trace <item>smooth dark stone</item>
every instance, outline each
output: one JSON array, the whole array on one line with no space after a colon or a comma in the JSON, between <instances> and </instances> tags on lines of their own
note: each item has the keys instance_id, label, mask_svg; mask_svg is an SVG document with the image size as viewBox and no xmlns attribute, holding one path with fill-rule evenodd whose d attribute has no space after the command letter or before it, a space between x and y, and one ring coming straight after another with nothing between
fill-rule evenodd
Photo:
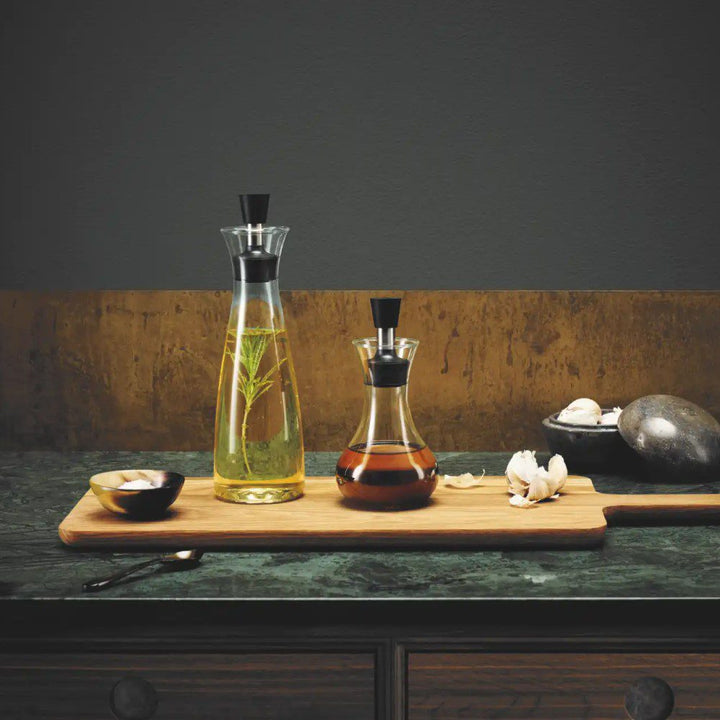
<instances>
[{"instance_id":1,"label":"smooth dark stone","mask_svg":"<svg viewBox=\"0 0 720 720\"><path fill-rule=\"evenodd\" d=\"M621 414L618 425L620 433L629 446L643 459L647 476L651 479L658 481L696 482L700 480L720 480L720 423L710 414L690 401L672 395L649 395L636 400L626 407Z\"/></svg>"}]
</instances>

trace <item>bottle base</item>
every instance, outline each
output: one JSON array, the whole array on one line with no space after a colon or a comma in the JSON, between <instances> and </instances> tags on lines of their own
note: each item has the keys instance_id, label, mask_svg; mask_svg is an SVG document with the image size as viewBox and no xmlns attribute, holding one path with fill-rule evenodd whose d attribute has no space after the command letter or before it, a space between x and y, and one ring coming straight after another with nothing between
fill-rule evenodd
<instances>
[{"instance_id":1,"label":"bottle base","mask_svg":"<svg viewBox=\"0 0 720 720\"><path fill-rule=\"evenodd\" d=\"M428 504L437 484L438 467L435 457L427 447L394 441L380 441L371 445L362 443L348 447L341 456L336 467L336 480L340 491L350 504L369 509L397 510L417 508Z\"/></svg>"},{"instance_id":2,"label":"bottle base","mask_svg":"<svg viewBox=\"0 0 720 720\"><path fill-rule=\"evenodd\" d=\"M427 506L431 504L432 500L430 496L426 495L396 503L381 501L366 500L361 498L351 496L343 493L343 498L341 502L347 507L351 509L378 512L399 512L419 509Z\"/></svg>"},{"instance_id":3,"label":"bottle base","mask_svg":"<svg viewBox=\"0 0 720 720\"><path fill-rule=\"evenodd\" d=\"M437 481L435 477L408 485L392 486L376 486L355 482L348 482L343 476L336 476L337 485L347 505L358 509L395 511L416 509L430 504L432 495L437 485Z\"/></svg>"},{"instance_id":4,"label":"bottle base","mask_svg":"<svg viewBox=\"0 0 720 720\"><path fill-rule=\"evenodd\" d=\"M284 485L261 486L263 485L228 485L215 483L215 497L221 501L240 504L270 504L286 502L302 497L304 490L304 483L295 483Z\"/></svg>"}]
</instances>

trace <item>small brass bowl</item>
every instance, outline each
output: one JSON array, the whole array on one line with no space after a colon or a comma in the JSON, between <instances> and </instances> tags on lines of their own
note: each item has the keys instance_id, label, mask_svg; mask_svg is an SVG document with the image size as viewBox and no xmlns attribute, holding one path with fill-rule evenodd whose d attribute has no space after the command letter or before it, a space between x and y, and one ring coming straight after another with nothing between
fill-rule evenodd
<instances>
[{"instance_id":1,"label":"small brass bowl","mask_svg":"<svg viewBox=\"0 0 720 720\"><path fill-rule=\"evenodd\" d=\"M122 470L99 473L91 477L89 483L94 494L106 509L114 513L135 518L149 519L161 517L178 497L185 480L184 476L174 472L150 470ZM143 480L152 484L153 488L137 489L125 489L121 487L127 482Z\"/></svg>"}]
</instances>

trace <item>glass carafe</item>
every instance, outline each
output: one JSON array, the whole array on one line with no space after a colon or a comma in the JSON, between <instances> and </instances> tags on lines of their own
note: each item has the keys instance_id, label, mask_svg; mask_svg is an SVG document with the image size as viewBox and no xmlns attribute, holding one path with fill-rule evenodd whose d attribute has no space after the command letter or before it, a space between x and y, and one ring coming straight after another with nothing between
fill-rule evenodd
<instances>
[{"instance_id":1,"label":"glass carafe","mask_svg":"<svg viewBox=\"0 0 720 720\"><path fill-rule=\"evenodd\" d=\"M336 478L341 493L353 503L389 509L417 506L425 503L436 488L438 467L434 456L421 437L414 423L408 402L408 379L411 364L418 346L418 340L393 337L399 314L400 300L393 298L376 298L371 301L378 337L357 339L353 343L361 361L365 388L363 412L357 430L337 463Z\"/></svg>"},{"instance_id":2,"label":"glass carafe","mask_svg":"<svg viewBox=\"0 0 720 720\"><path fill-rule=\"evenodd\" d=\"M304 457L300 411L294 372L279 293L277 274L280 255L289 228L264 226L264 213L258 214L252 199L265 196L241 196L244 201L243 212L248 225L221 229L234 265L233 295L220 376L216 413L214 453L214 484L216 497L225 501L241 503L278 503L302 496L304 484Z\"/></svg>"}]
</instances>

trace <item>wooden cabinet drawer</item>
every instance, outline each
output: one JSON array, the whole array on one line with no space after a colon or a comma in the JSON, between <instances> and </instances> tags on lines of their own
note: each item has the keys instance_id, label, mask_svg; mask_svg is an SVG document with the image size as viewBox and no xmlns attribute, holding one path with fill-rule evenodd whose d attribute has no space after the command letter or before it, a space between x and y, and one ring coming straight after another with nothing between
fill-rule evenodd
<instances>
[{"instance_id":1,"label":"wooden cabinet drawer","mask_svg":"<svg viewBox=\"0 0 720 720\"><path fill-rule=\"evenodd\" d=\"M667 715L660 708L668 698L662 698L662 685L652 683L635 685L636 681L648 676L662 679L671 687L675 710L670 717L703 720L720 717L720 654L601 654L463 653L411 653L408 659L409 720L442 720L495 718L525 720L613 720L631 717L625 709L627 691L634 692L631 702L636 720L660 720Z\"/></svg>"},{"instance_id":2,"label":"wooden cabinet drawer","mask_svg":"<svg viewBox=\"0 0 720 720\"><path fill-rule=\"evenodd\" d=\"M111 705L115 705L116 716L124 720L142 720L146 717L158 720L231 720L317 720L343 718L355 720L372 720L375 714L374 697L374 655L328 653L220 654L136 654L114 655L90 654L0 655L0 717L10 720L38 719L59 720L97 720L114 717Z\"/></svg>"}]
</instances>

